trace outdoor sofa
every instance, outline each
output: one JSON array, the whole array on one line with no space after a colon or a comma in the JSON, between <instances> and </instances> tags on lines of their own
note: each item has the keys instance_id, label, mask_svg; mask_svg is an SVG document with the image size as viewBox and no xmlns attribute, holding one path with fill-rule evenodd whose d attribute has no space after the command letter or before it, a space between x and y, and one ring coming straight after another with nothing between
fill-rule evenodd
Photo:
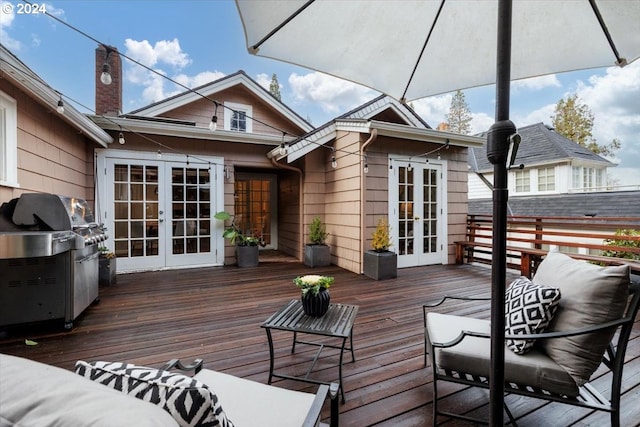
<instances>
[{"instance_id":1,"label":"outdoor sofa","mask_svg":"<svg viewBox=\"0 0 640 427\"><path fill-rule=\"evenodd\" d=\"M202 360L197 360L193 365L185 366L175 359L161 369L157 369L119 363L103 362L76 362L76 373L57 367L10 355L0 354L0 426L38 427L43 426L142 427L211 426L232 427L263 427L274 426L309 427L319 425L321 411L327 395L331 395L331 426L337 426L338 415L337 384L320 385L316 394L289 390L202 368ZM198 371L194 376L188 376L168 370L172 368Z\"/></svg>"}]
</instances>

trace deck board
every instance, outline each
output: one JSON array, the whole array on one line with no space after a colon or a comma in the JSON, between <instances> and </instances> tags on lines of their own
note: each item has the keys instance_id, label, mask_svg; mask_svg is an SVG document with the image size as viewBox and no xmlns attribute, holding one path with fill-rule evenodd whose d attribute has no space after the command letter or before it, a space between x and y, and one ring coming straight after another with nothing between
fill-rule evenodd
<instances>
[{"instance_id":1,"label":"deck board","mask_svg":"<svg viewBox=\"0 0 640 427\"><path fill-rule=\"evenodd\" d=\"M375 281L333 266L313 269L279 258L277 262L263 262L256 268L219 267L118 275L117 284L100 288L101 303L89 307L74 323L73 331L67 332L52 324L12 330L0 339L0 351L71 369L76 360L101 360L122 361L159 367L170 358L204 359L205 367L266 383L269 369L269 353L266 335L260 325L288 301L300 295L292 281L295 276L306 274L328 274L337 278L330 290L332 302L359 305L359 310L354 327L355 364L346 354L343 374L347 402L341 406L341 426L383 426L406 427L431 425L431 373L423 365L423 323L422 304L449 294L480 296L490 293L491 271L484 266L454 265L400 269L396 279ZM508 395L507 399L521 426L555 425L607 425L608 417L597 414L589 416L589 411ZM637 400L640 390L640 323L636 324L628 350L622 405L623 426L640 418ZM295 355L290 354L292 334L273 330L277 368L285 368L295 374L305 372L316 351L312 346L297 345ZM443 383L439 391L449 397L442 402L453 409L488 414L487 391ZM337 381L337 350L326 349L312 376L324 381ZM488 318L489 304L457 303L438 308L442 312ZM276 380L273 384L299 390L314 391L316 386L287 380ZM25 346L25 338L37 341L37 346ZM449 426L467 425L456 420L445 424ZM606 376L596 381L606 388ZM328 418L328 404L322 414Z\"/></svg>"}]
</instances>

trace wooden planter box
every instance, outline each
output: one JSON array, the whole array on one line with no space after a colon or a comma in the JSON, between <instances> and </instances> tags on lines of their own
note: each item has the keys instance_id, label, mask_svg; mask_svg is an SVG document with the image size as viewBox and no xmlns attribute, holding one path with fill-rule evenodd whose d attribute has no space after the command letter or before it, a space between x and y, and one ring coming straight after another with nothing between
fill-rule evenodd
<instances>
[{"instance_id":1,"label":"wooden planter box","mask_svg":"<svg viewBox=\"0 0 640 427\"><path fill-rule=\"evenodd\" d=\"M331 259L330 248L328 245L306 244L304 252L304 265L311 267L322 267L329 266Z\"/></svg>"},{"instance_id":2,"label":"wooden planter box","mask_svg":"<svg viewBox=\"0 0 640 427\"><path fill-rule=\"evenodd\" d=\"M376 280L383 280L397 277L397 254L391 251L377 252L370 250L364 253L364 275Z\"/></svg>"},{"instance_id":3,"label":"wooden planter box","mask_svg":"<svg viewBox=\"0 0 640 427\"><path fill-rule=\"evenodd\" d=\"M236 246L236 258L238 267L255 267L259 265L259 248L256 244L255 246Z\"/></svg>"}]
</instances>

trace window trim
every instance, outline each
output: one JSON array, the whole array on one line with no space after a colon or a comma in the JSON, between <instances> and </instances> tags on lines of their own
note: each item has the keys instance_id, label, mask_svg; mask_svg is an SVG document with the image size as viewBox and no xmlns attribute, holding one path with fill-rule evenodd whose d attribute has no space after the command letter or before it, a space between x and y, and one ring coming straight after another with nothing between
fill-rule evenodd
<instances>
[{"instance_id":1,"label":"window trim","mask_svg":"<svg viewBox=\"0 0 640 427\"><path fill-rule=\"evenodd\" d=\"M514 192L517 193L530 193L531 191L531 175L530 170L525 169L523 170L518 170L514 171ZM522 179L528 183L528 188L526 189L519 189L518 184L518 176L522 174Z\"/></svg>"},{"instance_id":2,"label":"window trim","mask_svg":"<svg viewBox=\"0 0 640 427\"><path fill-rule=\"evenodd\" d=\"M17 101L4 92L0 90L0 119L2 122L0 125L0 154L3 159L0 165L0 185L14 187L19 187L17 175L18 166L17 163Z\"/></svg>"},{"instance_id":3,"label":"window trim","mask_svg":"<svg viewBox=\"0 0 640 427\"><path fill-rule=\"evenodd\" d=\"M233 116L233 110L240 111L245 113L246 121L246 128L244 133L253 133L252 123L253 111L252 106L244 104L229 102L225 102L224 105L225 109L224 114L224 129L227 130L239 132L244 132L239 130L233 130L231 127L231 120Z\"/></svg>"}]
</instances>

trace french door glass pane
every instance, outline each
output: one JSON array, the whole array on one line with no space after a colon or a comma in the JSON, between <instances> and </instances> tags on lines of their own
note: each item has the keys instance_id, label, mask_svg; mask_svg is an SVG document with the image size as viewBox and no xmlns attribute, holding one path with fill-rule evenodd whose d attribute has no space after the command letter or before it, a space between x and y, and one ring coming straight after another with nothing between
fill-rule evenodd
<instances>
[{"instance_id":1,"label":"french door glass pane","mask_svg":"<svg viewBox=\"0 0 640 427\"><path fill-rule=\"evenodd\" d=\"M210 201L210 172L208 167L173 167L171 180L172 210L172 251L173 255L202 253L211 251L210 240L211 236Z\"/></svg>"}]
</instances>

